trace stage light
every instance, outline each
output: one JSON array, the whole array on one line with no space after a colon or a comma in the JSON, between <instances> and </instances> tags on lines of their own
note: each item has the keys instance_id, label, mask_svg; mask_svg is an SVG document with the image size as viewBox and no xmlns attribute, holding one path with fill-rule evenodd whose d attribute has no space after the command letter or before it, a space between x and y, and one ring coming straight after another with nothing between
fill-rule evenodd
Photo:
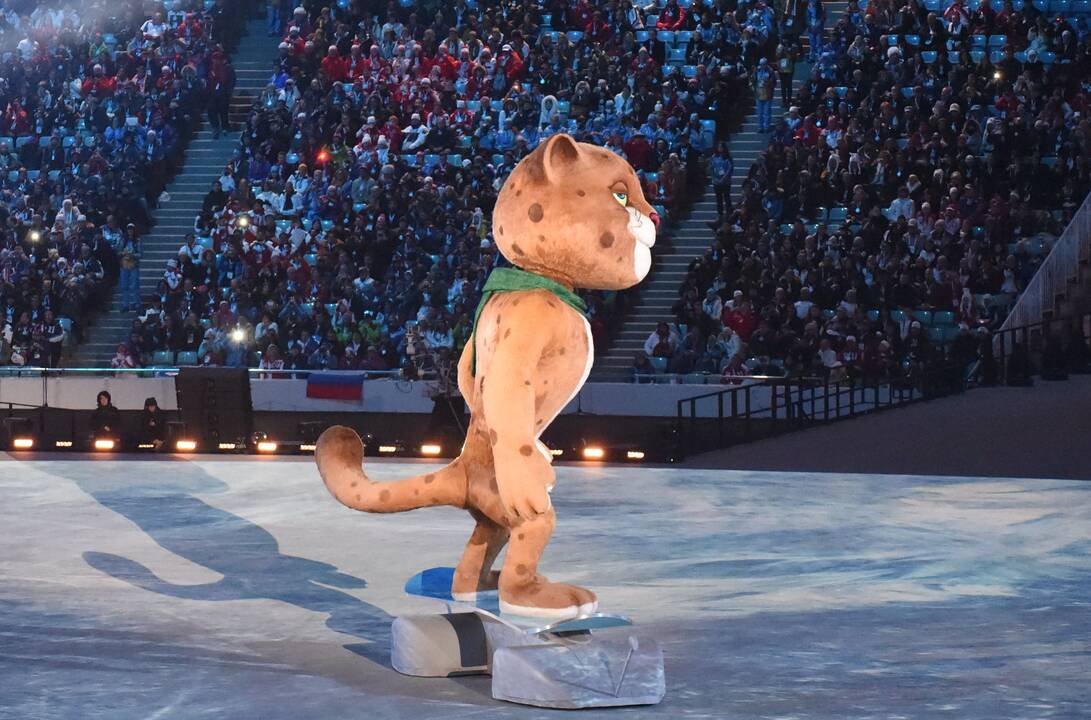
<instances>
[{"instance_id":1,"label":"stage light","mask_svg":"<svg viewBox=\"0 0 1091 720\"><path fill-rule=\"evenodd\" d=\"M317 161L320 163L324 163L328 162L330 158L330 154L328 150L323 149L318 152L317 157Z\"/></svg>"},{"instance_id":2,"label":"stage light","mask_svg":"<svg viewBox=\"0 0 1091 720\"><path fill-rule=\"evenodd\" d=\"M563 455L565 450L556 448L554 449L550 449L550 454L554 457L559 457Z\"/></svg>"},{"instance_id":3,"label":"stage light","mask_svg":"<svg viewBox=\"0 0 1091 720\"><path fill-rule=\"evenodd\" d=\"M155 448L155 443L139 443L137 447L140 450L150 450Z\"/></svg>"},{"instance_id":4,"label":"stage light","mask_svg":"<svg viewBox=\"0 0 1091 720\"><path fill-rule=\"evenodd\" d=\"M379 445L377 449L380 454L393 454L397 452L397 447L393 445Z\"/></svg>"},{"instance_id":5,"label":"stage light","mask_svg":"<svg viewBox=\"0 0 1091 720\"><path fill-rule=\"evenodd\" d=\"M238 343L242 343L245 339L246 335L245 331L241 328L237 327L231 331L230 337L233 342Z\"/></svg>"},{"instance_id":6,"label":"stage light","mask_svg":"<svg viewBox=\"0 0 1091 720\"><path fill-rule=\"evenodd\" d=\"M605 456L605 451L602 447L592 446L588 446L583 449L583 458L586 460L602 460Z\"/></svg>"},{"instance_id":7,"label":"stage light","mask_svg":"<svg viewBox=\"0 0 1091 720\"><path fill-rule=\"evenodd\" d=\"M196 450L197 446L196 441L189 439L181 439L177 441L175 446L177 451L182 452L192 452Z\"/></svg>"},{"instance_id":8,"label":"stage light","mask_svg":"<svg viewBox=\"0 0 1091 720\"><path fill-rule=\"evenodd\" d=\"M69 448L73 447L73 441L69 440L57 440L54 444L56 448L62 449L65 448Z\"/></svg>"},{"instance_id":9,"label":"stage light","mask_svg":"<svg viewBox=\"0 0 1091 720\"><path fill-rule=\"evenodd\" d=\"M441 454L442 450L441 446L437 444L423 444L420 448L421 454L427 456L437 456Z\"/></svg>"},{"instance_id":10,"label":"stage light","mask_svg":"<svg viewBox=\"0 0 1091 720\"><path fill-rule=\"evenodd\" d=\"M299 450L302 452L313 452L316 450L316 446L317 445L313 444L306 443L299 446Z\"/></svg>"},{"instance_id":11,"label":"stage light","mask_svg":"<svg viewBox=\"0 0 1091 720\"><path fill-rule=\"evenodd\" d=\"M28 237L31 242L38 242L41 237L40 231L35 230L28 233Z\"/></svg>"},{"instance_id":12,"label":"stage light","mask_svg":"<svg viewBox=\"0 0 1091 720\"><path fill-rule=\"evenodd\" d=\"M645 452L640 450L629 450L626 454L627 459L632 460L641 460L645 459Z\"/></svg>"},{"instance_id":13,"label":"stage light","mask_svg":"<svg viewBox=\"0 0 1091 720\"><path fill-rule=\"evenodd\" d=\"M222 451L232 451L237 449L237 444L232 442L222 442L218 444L218 449Z\"/></svg>"},{"instance_id":14,"label":"stage light","mask_svg":"<svg viewBox=\"0 0 1091 720\"><path fill-rule=\"evenodd\" d=\"M237 223L240 228L246 228L250 223L250 219L248 215L240 215L238 218Z\"/></svg>"},{"instance_id":15,"label":"stage light","mask_svg":"<svg viewBox=\"0 0 1091 720\"><path fill-rule=\"evenodd\" d=\"M111 451L115 449L116 443L113 439L100 438L95 440L93 444L94 449L98 451Z\"/></svg>"},{"instance_id":16,"label":"stage light","mask_svg":"<svg viewBox=\"0 0 1091 720\"><path fill-rule=\"evenodd\" d=\"M13 449L28 450L34 448L34 439L29 437L15 437L12 442Z\"/></svg>"},{"instance_id":17,"label":"stage light","mask_svg":"<svg viewBox=\"0 0 1091 720\"><path fill-rule=\"evenodd\" d=\"M275 453L278 448L278 444L275 442L267 440L257 442L256 448L259 453Z\"/></svg>"},{"instance_id":18,"label":"stage light","mask_svg":"<svg viewBox=\"0 0 1091 720\"><path fill-rule=\"evenodd\" d=\"M1001 71L998 70L994 72L993 77L994 80L999 80L1003 77Z\"/></svg>"}]
</instances>

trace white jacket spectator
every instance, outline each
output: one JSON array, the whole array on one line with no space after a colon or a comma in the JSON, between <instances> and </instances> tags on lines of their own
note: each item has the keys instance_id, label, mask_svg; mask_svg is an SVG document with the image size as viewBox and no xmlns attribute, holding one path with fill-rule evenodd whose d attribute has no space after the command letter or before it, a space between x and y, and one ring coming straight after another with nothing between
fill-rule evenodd
<instances>
[{"instance_id":1,"label":"white jacket spectator","mask_svg":"<svg viewBox=\"0 0 1091 720\"><path fill-rule=\"evenodd\" d=\"M421 116L417 113L412 113L410 124L403 129L403 151L414 151L423 146L427 139L429 131L428 127L421 124Z\"/></svg>"},{"instance_id":2,"label":"white jacket spectator","mask_svg":"<svg viewBox=\"0 0 1091 720\"><path fill-rule=\"evenodd\" d=\"M907 221L914 217L915 208L914 202L909 196L908 190L905 186L898 188L898 194L883 213L890 221L895 221L900 217L904 217Z\"/></svg>"}]
</instances>

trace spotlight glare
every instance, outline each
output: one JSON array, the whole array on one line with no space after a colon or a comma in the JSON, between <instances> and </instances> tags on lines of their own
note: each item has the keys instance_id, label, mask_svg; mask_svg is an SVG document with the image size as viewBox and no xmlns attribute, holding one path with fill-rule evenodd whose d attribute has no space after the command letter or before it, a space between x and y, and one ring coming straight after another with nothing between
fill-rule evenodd
<instances>
[{"instance_id":1,"label":"spotlight glare","mask_svg":"<svg viewBox=\"0 0 1091 720\"><path fill-rule=\"evenodd\" d=\"M640 450L629 450L626 455L627 459L634 460L643 460L645 457L645 452Z\"/></svg>"},{"instance_id":2,"label":"spotlight glare","mask_svg":"<svg viewBox=\"0 0 1091 720\"><path fill-rule=\"evenodd\" d=\"M278 443L268 440L267 440L257 442L256 448L259 453L273 453L277 451L278 447Z\"/></svg>"},{"instance_id":3,"label":"spotlight glare","mask_svg":"<svg viewBox=\"0 0 1091 720\"><path fill-rule=\"evenodd\" d=\"M140 443L137 447L141 450L147 450L154 449L155 447L154 443Z\"/></svg>"},{"instance_id":4,"label":"spotlight glare","mask_svg":"<svg viewBox=\"0 0 1091 720\"><path fill-rule=\"evenodd\" d=\"M235 328L231 333L230 338L236 343L241 343L245 338L245 331L241 328Z\"/></svg>"},{"instance_id":5,"label":"spotlight glare","mask_svg":"<svg viewBox=\"0 0 1091 720\"><path fill-rule=\"evenodd\" d=\"M222 442L218 444L218 449L222 451L231 451L237 449L237 444L232 442Z\"/></svg>"},{"instance_id":6,"label":"spotlight glare","mask_svg":"<svg viewBox=\"0 0 1091 720\"><path fill-rule=\"evenodd\" d=\"M197 446L196 441L189 439L181 439L176 442L176 449L180 452L192 452L196 450Z\"/></svg>"},{"instance_id":7,"label":"spotlight glare","mask_svg":"<svg viewBox=\"0 0 1091 720\"><path fill-rule=\"evenodd\" d=\"M377 449L379 453L384 454L393 454L397 452L397 447L393 445L379 445Z\"/></svg>"},{"instance_id":8,"label":"spotlight glare","mask_svg":"<svg viewBox=\"0 0 1091 720\"><path fill-rule=\"evenodd\" d=\"M28 237L31 242L38 242L41 237L40 232L35 230L30 232Z\"/></svg>"},{"instance_id":9,"label":"spotlight glare","mask_svg":"<svg viewBox=\"0 0 1091 720\"><path fill-rule=\"evenodd\" d=\"M315 444L300 444L299 448L301 452L313 452L317 449Z\"/></svg>"},{"instance_id":10,"label":"spotlight glare","mask_svg":"<svg viewBox=\"0 0 1091 720\"><path fill-rule=\"evenodd\" d=\"M100 451L110 451L115 449L116 444L113 439L100 438L95 440L93 444L94 449Z\"/></svg>"},{"instance_id":11,"label":"spotlight glare","mask_svg":"<svg viewBox=\"0 0 1091 720\"><path fill-rule=\"evenodd\" d=\"M73 441L69 440L58 440L54 443L56 448L69 448L73 447Z\"/></svg>"},{"instance_id":12,"label":"spotlight glare","mask_svg":"<svg viewBox=\"0 0 1091 720\"><path fill-rule=\"evenodd\" d=\"M564 453L564 449L555 448L550 450L550 454L555 457L561 457Z\"/></svg>"},{"instance_id":13,"label":"spotlight glare","mask_svg":"<svg viewBox=\"0 0 1091 720\"><path fill-rule=\"evenodd\" d=\"M250 223L250 218L246 215L241 215L238 219L238 223L239 227L246 228Z\"/></svg>"},{"instance_id":14,"label":"spotlight glare","mask_svg":"<svg viewBox=\"0 0 1091 720\"><path fill-rule=\"evenodd\" d=\"M25 450L33 448L34 442L33 438L27 437L17 437L13 439L12 444L15 449L20 449Z\"/></svg>"},{"instance_id":15,"label":"spotlight glare","mask_svg":"<svg viewBox=\"0 0 1091 720\"><path fill-rule=\"evenodd\" d=\"M421 455L432 456L437 456L441 454L442 450L441 445L430 443L421 445L420 449Z\"/></svg>"},{"instance_id":16,"label":"spotlight glare","mask_svg":"<svg viewBox=\"0 0 1091 720\"><path fill-rule=\"evenodd\" d=\"M587 460L602 460L605 456L605 451L602 447L594 446L588 446L583 449L583 458Z\"/></svg>"}]
</instances>

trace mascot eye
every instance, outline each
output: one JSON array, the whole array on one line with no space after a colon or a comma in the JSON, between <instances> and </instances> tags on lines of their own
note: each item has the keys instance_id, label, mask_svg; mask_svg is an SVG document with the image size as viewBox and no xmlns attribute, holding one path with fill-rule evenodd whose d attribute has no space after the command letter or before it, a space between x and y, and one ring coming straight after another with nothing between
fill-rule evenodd
<instances>
[{"instance_id":1,"label":"mascot eye","mask_svg":"<svg viewBox=\"0 0 1091 720\"><path fill-rule=\"evenodd\" d=\"M627 206L628 201L628 197L627 193L623 192L614 192L613 196L623 207Z\"/></svg>"}]
</instances>

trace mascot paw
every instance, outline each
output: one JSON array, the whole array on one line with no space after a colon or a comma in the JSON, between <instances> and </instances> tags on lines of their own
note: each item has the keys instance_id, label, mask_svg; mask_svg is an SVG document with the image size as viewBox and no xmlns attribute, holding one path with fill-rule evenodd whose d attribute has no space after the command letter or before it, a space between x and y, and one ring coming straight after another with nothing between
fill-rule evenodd
<instances>
[{"instance_id":1,"label":"mascot paw","mask_svg":"<svg viewBox=\"0 0 1091 720\"><path fill-rule=\"evenodd\" d=\"M541 576L537 576L526 582L504 583L500 590L500 612L522 616L561 619L592 613L597 609L597 599L594 593L582 587L563 583L554 583Z\"/></svg>"},{"instance_id":2,"label":"mascot paw","mask_svg":"<svg viewBox=\"0 0 1091 720\"><path fill-rule=\"evenodd\" d=\"M474 601L480 593L495 592L499 586L499 571L492 570L484 577L471 576L466 578L460 573L456 572L452 582L451 594L454 599L461 601Z\"/></svg>"}]
</instances>

